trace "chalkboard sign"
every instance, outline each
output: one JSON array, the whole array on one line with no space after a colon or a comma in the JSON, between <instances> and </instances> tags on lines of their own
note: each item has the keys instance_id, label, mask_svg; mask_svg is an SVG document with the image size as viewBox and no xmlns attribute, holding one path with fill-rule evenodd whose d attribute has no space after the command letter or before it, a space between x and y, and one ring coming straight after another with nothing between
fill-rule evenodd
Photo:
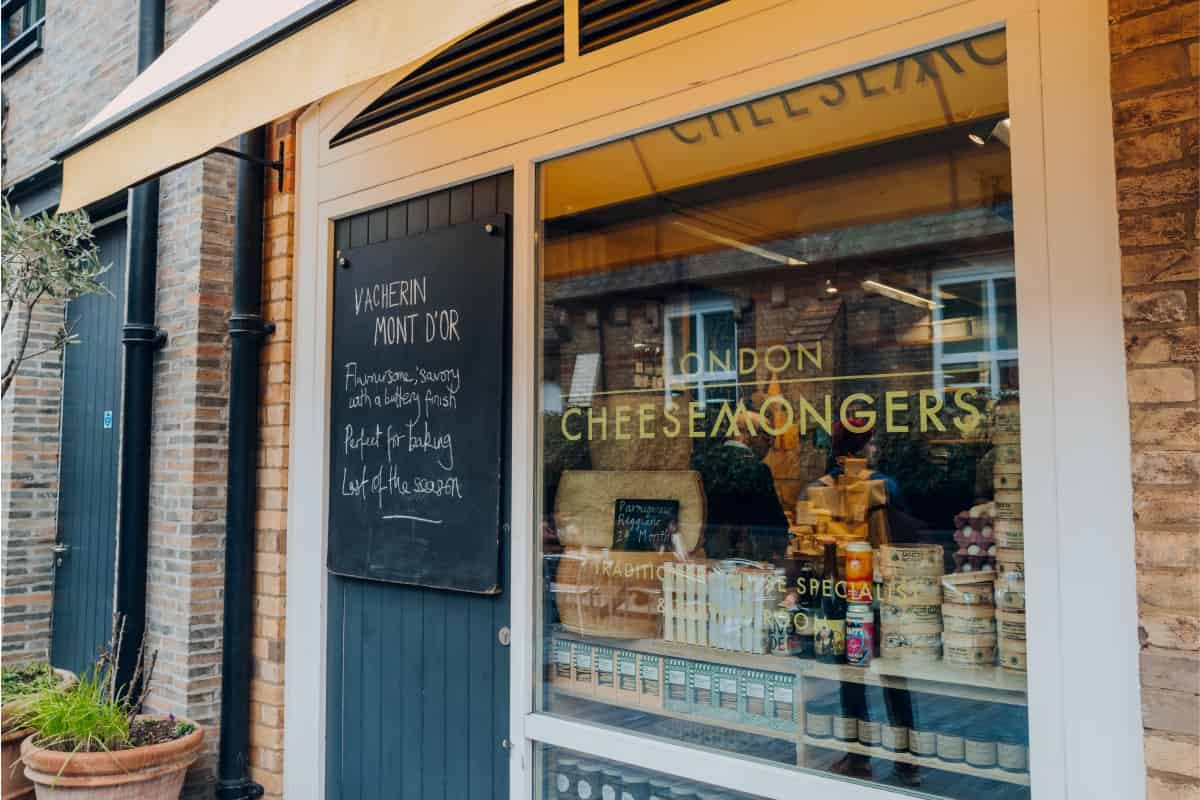
<instances>
[{"instance_id":1,"label":"chalkboard sign","mask_svg":"<svg viewBox=\"0 0 1200 800\"><path fill-rule=\"evenodd\" d=\"M679 512L679 501L666 499L617 499L615 503L613 549L629 551L667 551L673 548L672 538L677 531Z\"/></svg>"},{"instance_id":2,"label":"chalkboard sign","mask_svg":"<svg viewBox=\"0 0 1200 800\"><path fill-rule=\"evenodd\" d=\"M505 395L508 282L505 216L346 250L334 271L331 390L331 442L328 568L340 575L479 593L500 592L503 399Z\"/></svg>"}]
</instances>

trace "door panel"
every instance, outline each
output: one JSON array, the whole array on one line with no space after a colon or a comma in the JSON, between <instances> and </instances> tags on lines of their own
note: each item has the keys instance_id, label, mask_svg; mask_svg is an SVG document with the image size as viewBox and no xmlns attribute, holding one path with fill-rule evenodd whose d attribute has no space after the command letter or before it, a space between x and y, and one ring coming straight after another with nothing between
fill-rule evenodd
<instances>
[{"instance_id":1,"label":"door panel","mask_svg":"<svg viewBox=\"0 0 1200 800\"><path fill-rule=\"evenodd\" d=\"M500 644L496 634L511 621L508 588L510 548L506 525L501 570L503 591L498 595L465 594L328 575L326 796L331 800L459 800L502 797L508 793L508 752L500 744L508 735L509 648ZM513 211L511 174L489 178L337 222L334 234L341 250ZM506 380L503 441L505 471L510 462L508 420L511 410L511 389ZM510 520L510 488L506 485L502 494L502 519ZM512 352L510 321L506 353Z\"/></svg>"},{"instance_id":2,"label":"door panel","mask_svg":"<svg viewBox=\"0 0 1200 800\"><path fill-rule=\"evenodd\" d=\"M56 557L51 652L54 665L80 672L90 666L109 637L113 604L122 364L121 332L125 293L126 221L122 218L97 230L94 237L104 263L112 265L102 278L112 295L88 295L68 303L67 321L79 341L68 346L64 355L58 521L58 544L68 548Z\"/></svg>"}]
</instances>

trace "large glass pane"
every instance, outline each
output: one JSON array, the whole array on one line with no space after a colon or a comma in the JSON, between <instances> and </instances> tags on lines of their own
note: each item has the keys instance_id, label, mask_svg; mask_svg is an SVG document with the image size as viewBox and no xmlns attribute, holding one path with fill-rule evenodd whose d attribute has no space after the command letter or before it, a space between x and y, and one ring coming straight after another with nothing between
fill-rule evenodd
<instances>
[{"instance_id":1,"label":"large glass pane","mask_svg":"<svg viewBox=\"0 0 1200 800\"><path fill-rule=\"evenodd\" d=\"M535 702L540 711L746 757L748 770L763 761L955 799L1029 799L1018 362L1004 33L994 32L778 93L548 162L539 174L543 316L557 326L542 348L544 397L566 398L542 413L543 600Z\"/></svg>"}]
</instances>

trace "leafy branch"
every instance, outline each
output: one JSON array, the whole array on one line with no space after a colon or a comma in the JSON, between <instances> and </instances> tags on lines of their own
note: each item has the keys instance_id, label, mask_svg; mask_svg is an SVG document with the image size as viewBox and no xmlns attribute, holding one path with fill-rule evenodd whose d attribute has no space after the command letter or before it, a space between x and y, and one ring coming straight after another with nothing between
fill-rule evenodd
<instances>
[{"instance_id":1,"label":"leafy branch","mask_svg":"<svg viewBox=\"0 0 1200 800\"><path fill-rule=\"evenodd\" d=\"M22 217L19 210L3 199L0 286L0 331L8 342L10 321L17 325L18 331L0 377L0 396L6 395L23 364L46 353L58 351L78 340L64 322L46 346L29 352L35 309L45 298L69 301L88 294L111 294L100 279L109 267L101 263L90 220L83 211L52 215L45 213L32 217Z\"/></svg>"}]
</instances>

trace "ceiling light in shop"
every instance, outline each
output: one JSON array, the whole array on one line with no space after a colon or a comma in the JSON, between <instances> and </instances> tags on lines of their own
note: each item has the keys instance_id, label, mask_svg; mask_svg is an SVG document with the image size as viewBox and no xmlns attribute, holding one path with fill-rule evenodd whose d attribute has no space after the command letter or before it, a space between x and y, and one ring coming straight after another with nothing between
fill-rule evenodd
<instances>
[{"instance_id":1,"label":"ceiling light in shop","mask_svg":"<svg viewBox=\"0 0 1200 800\"><path fill-rule=\"evenodd\" d=\"M832 280L826 279L825 294L833 295L837 294L839 290L838 290L837 286L833 284Z\"/></svg>"},{"instance_id":2,"label":"ceiling light in shop","mask_svg":"<svg viewBox=\"0 0 1200 800\"><path fill-rule=\"evenodd\" d=\"M674 220L673 224L686 231L696 236L721 244L788 266L805 266L808 262L734 239L679 220Z\"/></svg>"},{"instance_id":3,"label":"ceiling light in shop","mask_svg":"<svg viewBox=\"0 0 1200 800\"><path fill-rule=\"evenodd\" d=\"M940 304L913 293L890 286L873 280L865 280L860 284L864 290L884 296L894 300L928 310L939 308Z\"/></svg>"},{"instance_id":4,"label":"ceiling light in shop","mask_svg":"<svg viewBox=\"0 0 1200 800\"><path fill-rule=\"evenodd\" d=\"M993 124L989 122L974 126L967 134L968 138L973 144L982 147L991 139L995 139L1007 147L1010 141L1011 129L1011 117L1006 117Z\"/></svg>"}]
</instances>

